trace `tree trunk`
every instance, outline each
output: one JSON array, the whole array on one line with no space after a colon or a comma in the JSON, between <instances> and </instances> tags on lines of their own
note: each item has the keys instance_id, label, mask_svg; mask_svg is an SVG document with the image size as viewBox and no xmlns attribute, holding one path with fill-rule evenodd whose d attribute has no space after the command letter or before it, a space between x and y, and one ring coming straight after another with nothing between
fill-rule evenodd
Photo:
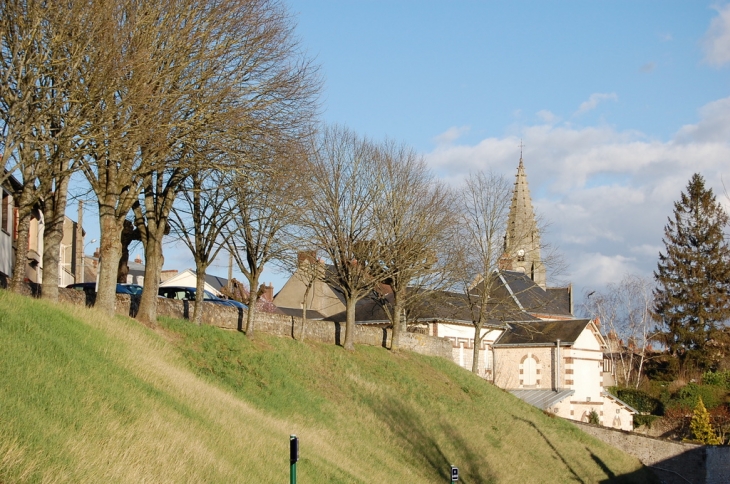
<instances>
[{"instance_id":1,"label":"tree trunk","mask_svg":"<svg viewBox=\"0 0 730 484\"><path fill-rule=\"evenodd\" d=\"M479 325L475 325L475 334L473 346L473 351L472 372L478 375L479 359L480 350L481 334L482 324L477 324Z\"/></svg>"},{"instance_id":2,"label":"tree trunk","mask_svg":"<svg viewBox=\"0 0 730 484\"><path fill-rule=\"evenodd\" d=\"M207 268L207 264L205 264L200 260L196 260L196 297L194 302L193 317L193 322L198 325L202 325L202 318L204 298L205 276Z\"/></svg>"},{"instance_id":3,"label":"tree trunk","mask_svg":"<svg viewBox=\"0 0 730 484\"><path fill-rule=\"evenodd\" d=\"M15 259L10 288L13 292L20 293L25 282L29 241L29 232L32 213L30 207L21 205L18 209L18 215L17 235L15 253ZM21 199L24 197L21 194Z\"/></svg>"},{"instance_id":4,"label":"tree trunk","mask_svg":"<svg viewBox=\"0 0 730 484\"><path fill-rule=\"evenodd\" d=\"M154 238L145 245L145 264L144 289L141 296L139 308L137 314L137 319L143 323L152 324L156 324L157 308L157 299L158 295L160 274L164 259L160 238Z\"/></svg>"},{"instance_id":5,"label":"tree trunk","mask_svg":"<svg viewBox=\"0 0 730 484\"><path fill-rule=\"evenodd\" d=\"M250 288L249 289L249 302L248 306L246 328L245 332L247 337L250 339L254 339L255 329L255 325L256 303L258 299L258 284L259 278L257 274L256 276L249 279Z\"/></svg>"},{"instance_id":6,"label":"tree trunk","mask_svg":"<svg viewBox=\"0 0 730 484\"><path fill-rule=\"evenodd\" d=\"M356 301L353 297L346 297L346 325L344 343L343 345L345 350L354 351L355 316Z\"/></svg>"},{"instance_id":7,"label":"tree trunk","mask_svg":"<svg viewBox=\"0 0 730 484\"><path fill-rule=\"evenodd\" d=\"M307 305L308 297L314 283L311 279L306 286L302 302L302 319L300 332L299 339L300 341L304 341L304 336L305 326L307 319Z\"/></svg>"},{"instance_id":8,"label":"tree trunk","mask_svg":"<svg viewBox=\"0 0 730 484\"><path fill-rule=\"evenodd\" d=\"M101 231L100 240L100 255L97 290L95 307L113 317L115 310L118 263L122 252L120 235L123 226L118 223L112 207L104 207L100 205L100 227Z\"/></svg>"},{"instance_id":9,"label":"tree trunk","mask_svg":"<svg viewBox=\"0 0 730 484\"><path fill-rule=\"evenodd\" d=\"M60 222L45 217L44 238L42 286L42 298L47 300L58 301L58 290L60 271L60 244L63 237L63 220L64 216L62 212ZM51 217L57 219L57 215Z\"/></svg>"},{"instance_id":10,"label":"tree trunk","mask_svg":"<svg viewBox=\"0 0 730 484\"><path fill-rule=\"evenodd\" d=\"M43 238L44 242L43 258L42 297L48 300L57 301L59 280L61 271L60 264L60 245L63 238L64 222L68 188L70 177L61 177L56 179L57 189L49 193L43 203L45 225ZM81 243L80 239L77 243Z\"/></svg>"},{"instance_id":11,"label":"tree trunk","mask_svg":"<svg viewBox=\"0 0 730 484\"><path fill-rule=\"evenodd\" d=\"M396 352L400 350L400 336L403 329L401 314L403 310L401 302L402 301L401 290L394 290L393 294L394 298L392 328L391 351Z\"/></svg>"}]
</instances>

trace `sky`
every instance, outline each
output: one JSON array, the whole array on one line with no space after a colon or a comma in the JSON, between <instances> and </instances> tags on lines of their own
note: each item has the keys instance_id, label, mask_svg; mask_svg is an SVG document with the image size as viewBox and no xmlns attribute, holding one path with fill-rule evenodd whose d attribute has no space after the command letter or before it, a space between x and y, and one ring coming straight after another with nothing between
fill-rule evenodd
<instances>
[{"instance_id":1,"label":"sky","mask_svg":"<svg viewBox=\"0 0 730 484\"><path fill-rule=\"evenodd\" d=\"M730 4L677 1L509 1L344 1L288 0L301 48L316 59L323 76L322 117L325 122L344 124L360 134L376 140L391 139L415 147L438 176L457 188L472 171L491 170L514 180L520 156L520 145L535 209L550 225L542 239L561 251L569 267L558 279L548 280L548 285L572 283L579 303L583 294L620 281L626 273L651 276L657 263L667 219L693 173L700 173L725 207L730 208L723 182L730 188Z\"/></svg>"},{"instance_id":2,"label":"sky","mask_svg":"<svg viewBox=\"0 0 730 484\"><path fill-rule=\"evenodd\" d=\"M662 236L668 217L693 173L700 173L725 207L730 208L723 183L730 189L730 4L695 1L577 1L284 0L290 11L301 50L316 60L323 78L321 118L326 123L339 123L376 141L389 139L412 146L421 153L436 175L456 188L474 170L492 170L513 180L520 158L520 144L534 205L540 217L550 223L542 239L561 251L569 267L558 279L548 279L548 285L573 284L577 303L584 293L618 282L627 273L651 276L663 247ZM194 265L185 250L167 250L165 268L183 270ZM267 270L262 279L280 289L289 275ZM209 271L223 277L227 276L227 256ZM87 211L84 220L97 216Z\"/></svg>"}]
</instances>

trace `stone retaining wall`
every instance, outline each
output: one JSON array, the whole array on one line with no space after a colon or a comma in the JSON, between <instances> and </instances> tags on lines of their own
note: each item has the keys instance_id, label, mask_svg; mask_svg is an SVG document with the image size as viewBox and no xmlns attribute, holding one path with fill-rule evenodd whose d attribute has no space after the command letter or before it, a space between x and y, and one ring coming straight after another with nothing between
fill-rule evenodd
<instances>
[{"instance_id":1,"label":"stone retaining wall","mask_svg":"<svg viewBox=\"0 0 730 484\"><path fill-rule=\"evenodd\" d=\"M612 446L638 458L641 462L652 470L663 483L672 484L677 483L716 484L730 482L730 447L722 447L708 446L665 440L632 432L624 431L568 420L585 432Z\"/></svg>"},{"instance_id":2,"label":"stone retaining wall","mask_svg":"<svg viewBox=\"0 0 730 484\"><path fill-rule=\"evenodd\" d=\"M279 336L340 345L344 339L344 325L330 321L310 320L302 328L302 318L285 315L257 312L255 316L255 331ZM203 306L202 322L205 324L225 329L242 331L246 324L247 311L232 307L206 302ZM426 355L442 357L451 360L451 342L445 339L421 334L403 333L400 342L403 349ZM354 343L363 345L389 347L392 334L391 329L358 325L355 329ZM191 319L193 312L193 302L162 298L158 298L157 315L181 319ZM116 294L116 313L135 317L137 308L138 299L126 295ZM59 288L59 299L76 304L93 305L93 300L89 301L83 291Z\"/></svg>"}]
</instances>

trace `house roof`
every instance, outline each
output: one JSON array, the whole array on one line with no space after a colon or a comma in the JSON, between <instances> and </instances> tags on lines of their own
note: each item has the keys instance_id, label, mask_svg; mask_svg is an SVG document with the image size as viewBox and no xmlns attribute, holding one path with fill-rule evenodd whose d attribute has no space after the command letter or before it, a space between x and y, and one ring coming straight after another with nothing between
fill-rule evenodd
<instances>
[{"instance_id":1,"label":"house roof","mask_svg":"<svg viewBox=\"0 0 730 484\"><path fill-rule=\"evenodd\" d=\"M466 294L446 291L429 291L418 302L414 307L408 308L410 321L438 321L472 325L472 312ZM355 322L360 324L390 323L388 316L383 306L384 303L392 307L393 296L390 292L378 299L374 294L359 301L356 305ZM489 316L484 327L493 326L503 327L505 322L540 321L534 317L518 308L511 299L496 301L494 305L489 308ZM327 318L336 322L345 322L347 313L344 311ZM412 291L419 290L412 287Z\"/></svg>"},{"instance_id":2,"label":"house roof","mask_svg":"<svg viewBox=\"0 0 730 484\"><path fill-rule=\"evenodd\" d=\"M227 286L228 280L224 278L212 275L206 274L205 277L205 282L210 286L217 291L220 291L220 289ZM188 268L180 273L165 281L164 281L163 285L176 285L178 281L183 279L189 275L196 276L196 271L192 269Z\"/></svg>"},{"instance_id":3,"label":"house roof","mask_svg":"<svg viewBox=\"0 0 730 484\"><path fill-rule=\"evenodd\" d=\"M621 400L617 397L613 395L608 392L602 392L602 396L608 399L612 400L618 404L626 408L626 410L634 414L640 414L642 413L629 405L625 402Z\"/></svg>"},{"instance_id":4,"label":"house roof","mask_svg":"<svg viewBox=\"0 0 730 484\"><path fill-rule=\"evenodd\" d=\"M510 390L510 393L524 401L543 410L557 403L574 394L576 390L570 389L555 390L545 389L516 389L514 390Z\"/></svg>"},{"instance_id":5,"label":"house roof","mask_svg":"<svg viewBox=\"0 0 730 484\"><path fill-rule=\"evenodd\" d=\"M288 316L292 316L301 318L302 314L302 308L292 308L276 307L277 311ZM307 309L307 319L312 320L320 320L324 319L324 316L316 310Z\"/></svg>"},{"instance_id":6,"label":"house roof","mask_svg":"<svg viewBox=\"0 0 730 484\"><path fill-rule=\"evenodd\" d=\"M527 346L544 345L548 344L553 345L560 339L562 345L573 345L582 332L591 321L588 319L570 320L532 321L525 324L509 324L508 328L494 344L495 347L504 346Z\"/></svg>"},{"instance_id":7,"label":"house roof","mask_svg":"<svg viewBox=\"0 0 730 484\"><path fill-rule=\"evenodd\" d=\"M520 272L501 270L491 276L497 278L492 294L498 298L505 298L510 296L523 311L530 313L547 314L557 316L572 317L570 306L570 294L568 288L555 288L543 289L525 274Z\"/></svg>"}]
</instances>

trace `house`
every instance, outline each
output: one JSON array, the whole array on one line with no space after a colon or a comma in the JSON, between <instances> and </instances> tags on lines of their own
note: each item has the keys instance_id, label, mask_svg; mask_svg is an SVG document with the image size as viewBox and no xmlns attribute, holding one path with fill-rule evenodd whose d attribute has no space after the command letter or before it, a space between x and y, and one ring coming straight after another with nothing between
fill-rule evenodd
<instances>
[{"instance_id":1,"label":"house","mask_svg":"<svg viewBox=\"0 0 730 484\"><path fill-rule=\"evenodd\" d=\"M274 297L273 302L280 310L286 314L297 316L302 316L302 308L306 305L308 319L327 319L346 310L344 297L336 288L323 281L321 277L326 268L323 262L316 259L316 255L312 252L300 252L297 256L297 269Z\"/></svg>"},{"instance_id":2,"label":"house","mask_svg":"<svg viewBox=\"0 0 730 484\"><path fill-rule=\"evenodd\" d=\"M494 383L533 405L561 417L588 422L593 412L602 425L628 430L633 430L633 415L636 411L605 391L603 383L604 355L606 343L594 321L585 319L553 320L510 323L494 344Z\"/></svg>"},{"instance_id":3,"label":"house","mask_svg":"<svg viewBox=\"0 0 730 484\"><path fill-rule=\"evenodd\" d=\"M180 286L189 287L197 287L197 274L195 270L191 269L187 269L183 271L163 280L160 284L160 287ZM228 284L228 280L220 277L206 274L205 277L204 289L209 292L219 297L222 296L221 289L225 288ZM130 274L132 274L132 266L130 263ZM140 265L142 260L138 258ZM145 273L142 270L142 275Z\"/></svg>"},{"instance_id":4,"label":"house","mask_svg":"<svg viewBox=\"0 0 730 484\"><path fill-rule=\"evenodd\" d=\"M15 249L18 237L17 228L18 221L16 208L13 195L21 186L19 181L11 175L2 187L2 203L0 207L0 278L5 286L12 275L15 262ZM37 208L33 209L29 231L28 248L25 275L25 279L34 283L42 283L43 227L43 213Z\"/></svg>"}]
</instances>

